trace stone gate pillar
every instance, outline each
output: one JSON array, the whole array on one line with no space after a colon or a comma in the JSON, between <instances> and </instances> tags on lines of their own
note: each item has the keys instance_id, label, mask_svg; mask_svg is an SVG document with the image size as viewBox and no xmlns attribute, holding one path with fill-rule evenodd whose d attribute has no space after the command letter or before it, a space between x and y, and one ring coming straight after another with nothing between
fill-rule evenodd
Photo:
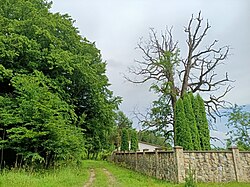
<instances>
[{"instance_id":1,"label":"stone gate pillar","mask_svg":"<svg viewBox=\"0 0 250 187\"><path fill-rule=\"evenodd\" d=\"M237 147L233 146L229 149L232 151L233 158L234 168L236 180L237 182L241 182L243 181L242 176L243 178L242 168L240 160L239 149Z\"/></svg>"},{"instance_id":2,"label":"stone gate pillar","mask_svg":"<svg viewBox=\"0 0 250 187\"><path fill-rule=\"evenodd\" d=\"M175 146L174 149L175 159L176 175L176 183L181 183L185 182L185 176L184 159L183 148L180 146Z\"/></svg>"}]
</instances>

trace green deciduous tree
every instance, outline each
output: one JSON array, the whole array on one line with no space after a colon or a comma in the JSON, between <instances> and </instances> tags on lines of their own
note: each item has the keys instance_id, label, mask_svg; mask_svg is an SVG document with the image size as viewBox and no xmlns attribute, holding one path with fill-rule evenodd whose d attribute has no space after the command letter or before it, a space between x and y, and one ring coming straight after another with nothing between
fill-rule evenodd
<instances>
[{"instance_id":1,"label":"green deciduous tree","mask_svg":"<svg viewBox=\"0 0 250 187\"><path fill-rule=\"evenodd\" d=\"M229 129L228 133L226 134L230 136L231 137L227 140L230 147L233 144L237 145L237 147L241 150L250 150L250 112L244 110L244 108L237 105L233 106L235 107L232 107L230 112L228 112L228 120L227 124L226 124Z\"/></svg>"},{"instance_id":2,"label":"green deciduous tree","mask_svg":"<svg viewBox=\"0 0 250 187\"><path fill-rule=\"evenodd\" d=\"M108 88L109 84L106 74L106 63L102 61L100 51L96 48L95 44L80 36L79 31L74 27L72 18L68 15L54 14L49 11L51 4L44 0L0 0L0 89L1 109L0 126L1 146L4 157L0 157L2 161L15 161L18 154L30 160L38 159L43 162L50 160L63 159L76 156L84 148L83 139L85 139L87 153L98 153L109 146L108 137L109 133L115 124L115 111L121 99L113 97L113 93Z\"/></svg>"},{"instance_id":3,"label":"green deciduous tree","mask_svg":"<svg viewBox=\"0 0 250 187\"><path fill-rule=\"evenodd\" d=\"M168 142L166 142L165 137L164 137L160 134L154 131L148 130L142 130L144 131L139 131L138 134L138 140L144 142L154 144L168 149L172 149L171 144Z\"/></svg>"},{"instance_id":4,"label":"green deciduous tree","mask_svg":"<svg viewBox=\"0 0 250 187\"><path fill-rule=\"evenodd\" d=\"M176 103L175 112L175 145L182 146L184 150L191 150L193 149L192 136L190 131L190 127L188 126L187 119L185 115L184 107L183 102L181 98L179 98Z\"/></svg>"},{"instance_id":5,"label":"green deciduous tree","mask_svg":"<svg viewBox=\"0 0 250 187\"><path fill-rule=\"evenodd\" d=\"M166 95L163 95L158 98L158 100L153 101L153 105L152 108L150 108L149 112L145 115L139 112L134 112L139 122L142 126L144 130L151 131L154 135L165 139L166 144L168 143L172 143L173 131L170 124L172 119L172 111L170 106L166 104L167 100L168 100Z\"/></svg>"},{"instance_id":6,"label":"green deciduous tree","mask_svg":"<svg viewBox=\"0 0 250 187\"><path fill-rule=\"evenodd\" d=\"M72 125L77 120L77 116L74 113L73 107L69 105L56 94L49 92L49 84L52 82L40 72L34 71L32 75L18 74L12 78L11 83L15 92L16 97L0 96L1 103L0 106L3 111L0 113L0 123L5 134L2 138L1 145L6 149L15 151L20 156L28 163L35 162L35 161L43 163L47 166L57 160L75 158L80 156L84 149L84 139L80 128ZM8 150L5 154L9 154Z\"/></svg>"},{"instance_id":7,"label":"green deciduous tree","mask_svg":"<svg viewBox=\"0 0 250 187\"><path fill-rule=\"evenodd\" d=\"M118 128L119 129L128 128L132 128L132 124L133 122L121 111L117 111L115 120L116 124L116 125Z\"/></svg>"},{"instance_id":8,"label":"green deciduous tree","mask_svg":"<svg viewBox=\"0 0 250 187\"><path fill-rule=\"evenodd\" d=\"M113 145L114 145L117 150L121 145L121 141L122 129L131 129L132 131L132 122L122 111L118 110L117 112L116 110L115 125L112 130L112 134L111 132L110 136L112 144Z\"/></svg>"}]
</instances>

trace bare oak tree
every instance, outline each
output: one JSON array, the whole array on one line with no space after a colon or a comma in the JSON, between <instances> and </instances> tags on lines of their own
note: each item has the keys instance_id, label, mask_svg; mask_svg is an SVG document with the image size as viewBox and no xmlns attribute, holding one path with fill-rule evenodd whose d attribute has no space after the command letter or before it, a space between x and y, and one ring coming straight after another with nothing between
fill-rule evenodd
<instances>
[{"instance_id":1,"label":"bare oak tree","mask_svg":"<svg viewBox=\"0 0 250 187\"><path fill-rule=\"evenodd\" d=\"M183 96L185 92L190 91L194 93L208 93L209 97L205 101L208 113L215 121L217 116L221 116L219 109L220 108L225 106L226 102L223 98L232 88L229 83L231 82L226 72L223 78L215 72L215 71L218 66L224 63L229 53L229 46L217 47L218 43L218 40L214 40L206 47L202 49L203 42L211 26L209 24L208 20L203 20L200 11L196 18L192 16L184 30L187 35L186 43L187 45L187 55L184 59L180 57L180 49L177 42L173 40L172 29L168 29L158 37L157 33L154 29L150 29L149 39L145 41L141 38L138 44L138 48L143 54L141 61L136 61L138 66L129 68L130 72L137 76L132 79L127 77L125 78L131 82L140 84L151 80L152 86L150 87L160 94L167 96L166 104L170 105L172 110L170 115L172 118L167 125L173 125L172 132L174 129L174 108L177 98Z\"/></svg>"}]
</instances>

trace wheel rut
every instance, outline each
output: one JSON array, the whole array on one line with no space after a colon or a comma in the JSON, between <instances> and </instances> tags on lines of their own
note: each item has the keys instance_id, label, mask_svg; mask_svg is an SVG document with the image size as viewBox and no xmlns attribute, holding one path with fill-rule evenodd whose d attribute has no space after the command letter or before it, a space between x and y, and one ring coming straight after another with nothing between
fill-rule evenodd
<instances>
[{"instance_id":1,"label":"wheel rut","mask_svg":"<svg viewBox=\"0 0 250 187\"><path fill-rule=\"evenodd\" d=\"M109 180L109 187L113 187L117 186L117 182L115 178L112 174L113 173L109 172L106 168L103 168L104 173L106 174Z\"/></svg>"},{"instance_id":2,"label":"wheel rut","mask_svg":"<svg viewBox=\"0 0 250 187\"><path fill-rule=\"evenodd\" d=\"M88 182L86 184L85 183L83 187L88 187L92 186L94 181L95 181L96 177L94 169L90 169L90 176Z\"/></svg>"}]
</instances>

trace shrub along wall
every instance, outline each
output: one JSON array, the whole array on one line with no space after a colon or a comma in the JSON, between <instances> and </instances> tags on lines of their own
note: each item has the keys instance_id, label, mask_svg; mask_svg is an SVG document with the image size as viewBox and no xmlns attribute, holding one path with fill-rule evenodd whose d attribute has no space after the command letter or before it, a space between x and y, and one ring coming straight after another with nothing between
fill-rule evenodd
<instances>
[{"instance_id":1,"label":"shrub along wall","mask_svg":"<svg viewBox=\"0 0 250 187\"><path fill-rule=\"evenodd\" d=\"M198 182L223 182L238 181L240 182L245 181L250 182L250 152L241 152L235 147L225 151L183 151L182 147L177 146L171 151L167 151L157 150L157 149L153 152L148 152L146 149L142 152L116 152L112 155L111 159L116 163L150 176L156 177L156 178L178 183L184 182L190 168L194 173L195 177Z\"/></svg>"}]
</instances>

